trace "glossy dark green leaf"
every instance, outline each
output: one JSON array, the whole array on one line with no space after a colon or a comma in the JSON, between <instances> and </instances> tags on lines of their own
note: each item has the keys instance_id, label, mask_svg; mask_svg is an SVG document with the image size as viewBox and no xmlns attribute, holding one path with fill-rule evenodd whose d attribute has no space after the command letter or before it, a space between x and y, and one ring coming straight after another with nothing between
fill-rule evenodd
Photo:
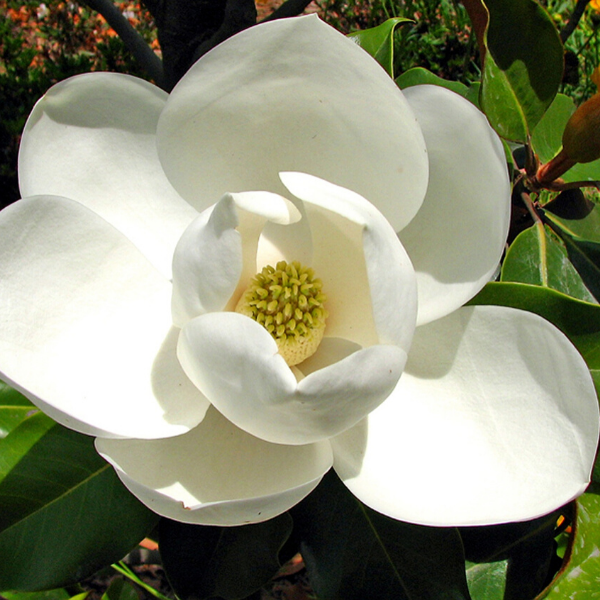
<instances>
[{"instance_id":1,"label":"glossy dark green leaf","mask_svg":"<svg viewBox=\"0 0 600 600\"><path fill-rule=\"evenodd\" d=\"M370 597L379 600L457 600L469 598L465 572L464 557L460 536L455 528L439 528L419 526L405 523L386 517L365 506L350 493L332 470L324 478L315 491L290 511L294 520L294 533L301 541L301 552L307 568L312 586L320 600L363 600Z\"/></svg>"},{"instance_id":2,"label":"glossy dark green leaf","mask_svg":"<svg viewBox=\"0 0 600 600\"><path fill-rule=\"evenodd\" d=\"M548 162L551 159L558 153L562 146L562 136L566 123L574 111L575 107L573 100L564 94L557 94L553 101L540 121L534 129L532 133L531 140L532 146L542 163Z\"/></svg>"},{"instance_id":3,"label":"glossy dark green leaf","mask_svg":"<svg viewBox=\"0 0 600 600\"><path fill-rule=\"evenodd\" d=\"M570 296L589 302L595 301L579 275L569 259L566 248L547 226L538 223L518 235L508 250L501 272L501 280L507 282L519 282L553 288Z\"/></svg>"},{"instance_id":4,"label":"glossy dark green leaf","mask_svg":"<svg viewBox=\"0 0 600 600\"><path fill-rule=\"evenodd\" d=\"M585 493L576 502L576 519L571 549L561 570L551 585L541 597L550 600L562 600L566 599L581 600L587 600L599 597L600 591L599 585L600 579L600 496L595 493Z\"/></svg>"},{"instance_id":5,"label":"glossy dark green leaf","mask_svg":"<svg viewBox=\"0 0 600 600\"><path fill-rule=\"evenodd\" d=\"M600 306L575 299L552 289L527 284L517 283L492 282L487 284L483 289L469 304L487 304L509 306L526 310L540 315L555 325L565 333L578 349L586 361L590 369L600 369Z\"/></svg>"},{"instance_id":6,"label":"glossy dark green leaf","mask_svg":"<svg viewBox=\"0 0 600 600\"><path fill-rule=\"evenodd\" d=\"M505 594L508 560L499 560L499 561L487 563L479 563L467 562L467 579L470 593L473 600L504 600Z\"/></svg>"},{"instance_id":7,"label":"glossy dark green leaf","mask_svg":"<svg viewBox=\"0 0 600 600\"><path fill-rule=\"evenodd\" d=\"M560 510L529 521L482 527L464 527L460 529L468 562L467 573L473 600L530 600L542 590L554 571L555 543L554 541L558 517L562 514ZM472 575L468 572L478 568Z\"/></svg>"},{"instance_id":8,"label":"glossy dark green leaf","mask_svg":"<svg viewBox=\"0 0 600 600\"><path fill-rule=\"evenodd\" d=\"M120 559L155 526L157 518L126 490L112 469L94 450L93 439L62 427L41 413L37 413L24 421L0 442L0 590L31 591L65 587Z\"/></svg>"},{"instance_id":9,"label":"glossy dark green leaf","mask_svg":"<svg viewBox=\"0 0 600 600\"><path fill-rule=\"evenodd\" d=\"M462 83L444 79L421 67L416 67L408 70L395 79L396 83L402 90L417 85L428 84L435 85L449 89L465 97L470 89Z\"/></svg>"},{"instance_id":10,"label":"glossy dark green leaf","mask_svg":"<svg viewBox=\"0 0 600 600\"><path fill-rule=\"evenodd\" d=\"M262 523L237 527L220 527L191 525L161 518L159 534L161 557L170 583L180 599L201 599L217 596L230 600L246 597L257 590L272 578L280 568L279 553L291 533L292 521L288 513Z\"/></svg>"},{"instance_id":11,"label":"glossy dark green leaf","mask_svg":"<svg viewBox=\"0 0 600 600\"><path fill-rule=\"evenodd\" d=\"M0 490L3 481L19 464L19 463L29 452L46 434L55 425L54 421L38 411L26 419L6 437L0 441ZM0 516L0 524L2 523L6 510L4 506Z\"/></svg>"},{"instance_id":12,"label":"glossy dark green leaf","mask_svg":"<svg viewBox=\"0 0 600 600\"><path fill-rule=\"evenodd\" d=\"M556 229L560 234L565 244L570 259L587 287L597 300L600 300L600 244L570 236L566 232Z\"/></svg>"},{"instance_id":13,"label":"glossy dark green leaf","mask_svg":"<svg viewBox=\"0 0 600 600\"><path fill-rule=\"evenodd\" d=\"M600 218L597 213L597 205L588 198L582 189L576 188L564 190L550 201L543 205L543 211L551 217L557 217L574 227L588 222L587 219L591 216L593 225L589 227L589 234L592 236L599 236L597 241L600 241L600 234L595 230L598 226ZM587 239L593 239L593 237L588 237L571 230L572 235L578 235Z\"/></svg>"},{"instance_id":14,"label":"glossy dark green leaf","mask_svg":"<svg viewBox=\"0 0 600 600\"><path fill-rule=\"evenodd\" d=\"M532 146L543 164L547 162L557 154L562 146L562 135L567 122L575 110L575 105L572 99L563 94L558 94L543 117L532 133ZM567 182L582 181L593 181L600 180L600 159L589 163L575 165L561 177Z\"/></svg>"},{"instance_id":15,"label":"glossy dark green leaf","mask_svg":"<svg viewBox=\"0 0 600 600\"><path fill-rule=\"evenodd\" d=\"M352 33L348 36L378 61L391 77L394 77L393 66L394 31L400 23L412 21L406 18L395 17L389 19L377 27Z\"/></svg>"},{"instance_id":16,"label":"glossy dark green leaf","mask_svg":"<svg viewBox=\"0 0 600 600\"><path fill-rule=\"evenodd\" d=\"M506 139L525 142L527 137L540 120L556 94L562 77L563 65L563 50L556 28L546 11L534 0L484 0L490 16L486 37L487 52L483 72L481 95L481 105L497 132Z\"/></svg>"},{"instance_id":17,"label":"glossy dark green leaf","mask_svg":"<svg viewBox=\"0 0 600 600\"><path fill-rule=\"evenodd\" d=\"M101 600L139 600L139 595L132 583L122 578L118 578L113 580L106 591L102 596Z\"/></svg>"},{"instance_id":18,"label":"glossy dark green leaf","mask_svg":"<svg viewBox=\"0 0 600 600\"><path fill-rule=\"evenodd\" d=\"M582 164L577 164L565 173L562 178L567 182L592 181L600 181L600 159L588 163Z\"/></svg>"},{"instance_id":19,"label":"glossy dark green leaf","mask_svg":"<svg viewBox=\"0 0 600 600\"><path fill-rule=\"evenodd\" d=\"M4 438L7 434L28 416L37 410L24 396L0 380L0 439Z\"/></svg>"}]
</instances>

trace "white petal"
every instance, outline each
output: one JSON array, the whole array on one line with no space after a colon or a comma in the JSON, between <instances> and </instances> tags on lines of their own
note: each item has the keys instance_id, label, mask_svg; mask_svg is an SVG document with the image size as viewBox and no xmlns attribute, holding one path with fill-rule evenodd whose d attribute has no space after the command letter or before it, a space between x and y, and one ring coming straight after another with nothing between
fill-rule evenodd
<instances>
[{"instance_id":1,"label":"white petal","mask_svg":"<svg viewBox=\"0 0 600 600\"><path fill-rule=\"evenodd\" d=\"M377 206L397 230L408 223L421 205L427 183L427 162L424 142L414 116L402 94L393 81L370 56L353 42L312 16L274 21L250 28L226 41L200 59L173 90L160 120L158 132L159 154L169 179L184 198L201 211L227 192L257 189L282 192L277 172L293 170L310 173L362 194Z\"/></svg>"},{"instance_id":2,"label":"white petal","mask_svg":"<svg viewBox=\"0 0 600 600\"><path fill-rule=\"evenodd\" d=\"M330 314L326 335L344 337L365 346L375 343L396 344L408 352L414 331L417 311L417 294L415 274L410 260L391 226L377 209L358 194L309 175L289 172L280 174L281 179L290 192L307 203L307 211L313 236L314 256L312 265L323 282L328 299L327 307ZM370 324L376 331L376 339L368 339L368 333L361 334Z\"/></svg>"},{"instance_id":3,"label":"white petal","mask_svg":"<svg viewBox=\"0 0 600 600\"><path fill-rule=\"evenodd\" d=\"M300 214L291 202L280 196L266 192L247 192L235 194L227 194L214 206L201 213L184 232L176 248L173 260L173 290L172 307L173 321L176 326L182 327L191 319L202 314L225 309L237 288L246 288L250 278L257 273L256 255L260 235L267 220L284 226L300 219Z\"/></svg>"},{"instance_id":4,"label":"white petal","mask_svg":"<svg viewBox=\"0 0 600 600\"><path fill-rule=\"evenodd\" d=\"M190 321L181 332L178 348L178 355L185 372L217 409L240 428L264 440L285 444L304 444L326 439L352 426L386 398L397 382L405 363L406 353L394 345L379 345L357 351L342 360L312 373L298 383L278 351L274 339L263 327L248 317L235 313L209 313Z\"/></svg>"},{"instance_id":5,"label":"white petal","mask_svg":"<svg viewBox=\"0 0 600 600\"><path fill-rule=\"evenodd\" d=\"M505 157L501 143L484 116L469 102L460 96L443 88L425 85L406 89L405 94L416 114L426 140L430 166L429 185L424 203L416 218L399 235L417 271L419 291L418 325L447 315L473 297L492 276L498 265L506 242L510 212L510 188Z\"/></svg>"},{"instance_id":6,"label":"white petal","mask_svg":"<svg viewBox=\"0 0 600 600\"><path fill-rule=\"evenodd\" d=\"M122 234L87 208L70 200L54 197L38 197L17 202L0 213L0 376L7 380L60 423L84 433L110 436L163 437L185 433L203 418L208 403L189 381L179 366L175 350L177 333L171 329L170 306L171 285Z\"/></svg>"},{"instance_id":7,"label":"white petal","mask_svg":"<svg viewBox=\"0 0 600 600\"><path fill-rule=\"evenodd\" d=\"M175 191L166 178L159 163L156 148L156 125L168 95L158 88L144 81L127 75L110 73L92 73L74 77L57 84L37 103L26 125L20 147L19 162L20 189L23 196L46 194L64 196L78 201L102 216L134 242L153 264L169 278L173 250L184 229L197 214Z\"/></svg>"},{"instance_id":8,"label":"white petal","mask_svg":"<svg viewBox=\"0 0 600 600\"><path fill-rule=\"evenodd\" d=\"M337 471L353 493L371 507L394 518L430 526L479 525L525 520L540 516L570 501L587 487L598 441L599 418L598 405L591 377L582 358L562 333L535 314L497 306L462 308L450 316L417 329L406 370L392 396L360 424L332 441Z\"/></svg>"},{"instance_id":9,"label":"white petal","mask_svg":"<svg viewBox=\"0 0 600 600\"><path fill-rule=\"evenodd\" d=\"M97 439L96 444L99 453L115 467L119 476L130 490L153 511L175 520L190 523L225 526L261 522L278 515L293 506L313 490L332 464L331 448L328 442L304 446L287 446L268 443L251 436L234 426L213 409L196 429L180 437L154 441Z\"/></svg>"}]
</instances>

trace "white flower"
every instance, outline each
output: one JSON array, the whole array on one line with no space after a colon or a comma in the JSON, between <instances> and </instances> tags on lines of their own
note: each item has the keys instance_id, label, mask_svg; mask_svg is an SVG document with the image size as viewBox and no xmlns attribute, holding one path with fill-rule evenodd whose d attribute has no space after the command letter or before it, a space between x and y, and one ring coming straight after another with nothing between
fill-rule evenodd
<instances>
[{"instance_id":1,"label":"white flower","mask_svg":"<svg viewBox=\"0 0 600 600\"><path fill-rule=\"evenodd\" d=\"M133 493L158 513L184 522L231 525L264 520L284 511L309 493L332 464L351 491L373 508L397 519L435 525L484 524L526 519L548 512L582 492L588 482L598 439L598 405L588 369L570 342L555 328L533 314L500 307L462 307L494 273L505 245L509 213L509 186L502 147L481 113L459 96L432 86L415 87L402 94L379 66L356 45L313 17L276 21L244 31L204 56L169 96L148 83L125 75L93 73L59 83L37 104L25 128L20 155L21 200L0 214L0 375L62 424L97 437L97 447ZM290 369L268 330L234 309L250 280L264 265L276 266L279 260L296 261L313 268L323 282L328 318L324 338L314 355Z\"/></svg>"}]
</instances>

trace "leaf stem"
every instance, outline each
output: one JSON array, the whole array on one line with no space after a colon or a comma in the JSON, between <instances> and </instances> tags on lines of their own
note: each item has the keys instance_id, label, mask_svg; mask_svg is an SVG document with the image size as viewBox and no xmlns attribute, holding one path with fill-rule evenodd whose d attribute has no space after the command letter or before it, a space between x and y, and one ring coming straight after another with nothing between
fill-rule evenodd
<instances>
[{"instance_id":1,"label":"leaf stem","mask_svg":"<svg viewBox=\"0 0 600 600\"><path fill-rule=\"evenodd\" d=\"M535 204L532 200L529 193L522 191L521 194L521 198L531 216L535 223L541 223L543 222L541 217L537 211Z\"/></svg>"},{"instance_id":2,"label":"leaf stem","mask_svg":"<svg viewBox=\"0 0 600 600\"><path fill-rule=\"evenodd\" d=\"M537 210L535 205L530 196L527 192L522 192L521 197L534 222L534 226L536 227L540 241L539 258L540 261L539 268L541 280L544 287L548 287L548 272L546 243L546 239L543 220Z\"/></svg>"},{"instance_id":3,"label":"leaf stem","mask_svg":"<svg viewBox=\"0 0 600 600\"><path fill-rule=\"evenodd\" d=\"M110 566L117 572L126 577L135 583L149 593L155 597L160 600L170 600L170 599L151 586L142 581L122 560Z\"/></svg>"}]
</instances>

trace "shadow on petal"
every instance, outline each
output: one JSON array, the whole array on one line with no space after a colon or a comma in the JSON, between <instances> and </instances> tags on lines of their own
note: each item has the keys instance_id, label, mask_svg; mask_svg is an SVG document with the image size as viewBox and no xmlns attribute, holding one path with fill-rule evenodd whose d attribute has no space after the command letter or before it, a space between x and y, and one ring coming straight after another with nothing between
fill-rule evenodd
<instances>
[{"instance_id":1,"label":"shadow on petal","mask_svg":"<svg viewBox=\"0 0 600 600\"><path fill-rule=\"evenodd\" d=\"M180 330L173 326L169 331L157 353L151 372L152 388L157 400L165 412L163 417L166 422L173 424L181 424L189 426L192 421L199 423L203 418L210 404L203 394L198 390L185 374L179 362L176 352L177 342Z\"/></svg>"},{"instance_id":2,"label":"shadow on petal","mask_svg":"<svg viewBox=\"0 0 600 600\"><path fill-rule=\"evenodd\" d=\"M95 443L100 454L112 464L123 481L141 500L158 513L181 521L230 525L264 520L282 512L308 494L333 463L329 442L300 446L287 446L265 442L237 428L212 407L203 422L187 434L160 440L114 440L98 438Z\"/></svg>"},{"instance_id":3,"label":"shadow on petal","mask_svg":"<svg viewBox=\"0 0 600 600\"><path fill-rule=\"evenodd\" d=\"M426 325L419 326L412 344L407 365L405 371L410 374L421 379L441 379L451 371L471 318L473 311L465 308L457 314L455 319L438 320ZM432 352L436 357L432 361Z\"/></svg>"},{"instance_id":4,"label":"shadow on petal","mask_svg":"<svg viewBox=\"0 0 600 600\"><path fill-rule=\"evenodd\" d=\"M42 100L44 112L52 121L69 126L89 128L114 128L138 134L156 135L156 121L167 99L167 94L157 87L142 80L125 74L105 73L92 73L81 75L63 82L50 90ZM138 102L144 102L147 107L154 105L155 120L149 119L146 111L136 110ZM39 119L43 113L39 111L33 114ZM34 125L36 121L30 121L28 129ZM125 110L114 110L116 105Z\"/></svg>"},{"instance_id":5,"label":"shadow on petal","mask_svg":"<svg viewBox=\"0 0 600 600\"><path fill-rule=\"evenodd\" d=\"M309 357L297 366L298 368L305 377L314 372L338 362L356 352L362 348L359 344L343 338L331 337L324 337L316 353Z\"/></svg>"}]
</instances>

